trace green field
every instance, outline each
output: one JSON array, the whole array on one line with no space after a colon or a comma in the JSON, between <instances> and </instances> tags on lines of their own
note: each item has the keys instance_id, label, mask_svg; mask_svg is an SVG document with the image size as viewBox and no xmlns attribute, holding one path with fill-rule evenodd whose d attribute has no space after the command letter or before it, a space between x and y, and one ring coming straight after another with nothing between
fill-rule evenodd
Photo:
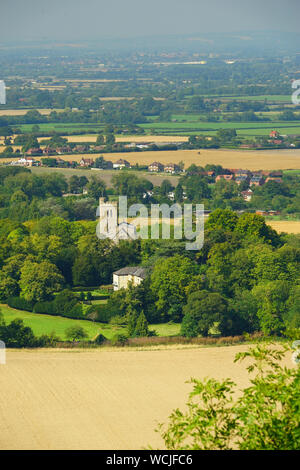
<instances>
[{"instance_id":1,"label":"green field","mask_svg":"<svg viewBox=\"0 0 300 470\"><path fill-rule=\"evenodd\" d=\"M214 135L219 129L236 129L238 134L243 136L268 135L273 130L277 130L283 134L300 134L300 121L281 121L259 122L228 122L224 121L216 122L209 122L199 121L199 115L178 115L173 118L178 120L175 122L160 122L141 124L140 127L142 127L148 132L152 129L161 134L170 134L185 135L194 133L210 135Z\"/></svg>"},{"instance_id":2,"label":"green field","mask_svg":"<svg viewBox=\"0 0 300 470\"><path fill-rule=\"evenodd\" d=\"M106 124L102 123L46 123L40 123L39 126L41 132L55 131L58 133L62 134L70 132L78 132L78 131L86 133L91 133L91 131L96 131L103 130ZM17 126L23 132L31 132L33 124L22 124Z\"/></svg>"},{"instance_id":3,"label":"green field","mask_svg":"<svg viewBox=\"0 0 300 470\"><path fill-rule=\"evenodd\" d=\"M6 323L8 323L17 318L21 318L24 322L25 326L29 326L33 331L36 336L40 336L44 334L49 334L53 332L62 340L66 340L65 332L68 327L76 325L83 327L88 335L88 340L94 339L99 333L103 334L106 338L110 339L118 333L126 333L126 328L124 327L84 320L76 320L64 318L63 317L32 313L19 310L13 309L5 305L1 305L1 311ZM150 325L149 328L156 331L159 336L173 336L179 334L180 328L180 324L167 323L163 324L155 325Z\"/></svg>"}]
</instances>

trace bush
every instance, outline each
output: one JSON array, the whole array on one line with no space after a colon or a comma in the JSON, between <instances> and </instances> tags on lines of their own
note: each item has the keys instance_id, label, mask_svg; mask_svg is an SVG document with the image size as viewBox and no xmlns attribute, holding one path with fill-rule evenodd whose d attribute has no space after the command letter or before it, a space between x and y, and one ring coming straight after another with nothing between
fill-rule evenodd
<instances>
[{"instance_id":1,"label":"bush","mask_svg":"<svg viewBox=\"0 0 300 470\"><path fill-rule=\"evenodd\" d=\"M109 323L113 316L113 314L109 308L105 304L103 305L93 305L87 309L86 314L86 316L98 322L107 323Z\"/></svg>"},{"instance_id":2,"label":"bush","mask_svg":"<svg viewBox=\"0 0 300 470\"><path fill-rule=\"evenodd\" d=\"M10 324L6 325L3 321L0 326L0 339L5 342L6 347L14 348L33 347L37 347L39 344L38 339L34 335L32 329L29 327L25 327L22 319L14 319Z\"/></svg>"},{"instance_id":3,"label":"bush","mask_svg":"<svg viewBox=\"0 0 300 470\"><path fill-rule=\"evenodd\" d=\"M35 304L33 308L33 312L36 313L43 314L56 315L56 314L53 302L49 301L45 301L47 302L39 302Z\"/></svg>"},{"instance_id":4,"label":"bush","mask_svg":"<svg viewBox=\"0 0 300 470\"><path fill-rule=\"evenodd\" d=\"M259 343L255 348L249 348L247 352L237 354L235 361L251 358L252 364L246 368L249 373L254 373L250 379L250 386L244 389L240 397L234 401L232 396L236 391L236 385L229 379L218 381L212 378L201 380L192 379L193 388L184 411L177 409L173 411L169 418L167 425L159 425L159 430L168 450L229 450L233 449L246 450L295 450L300 448L300 411L299 407L300 395L300 367L290 369L280 365L288 348L280 348L277 343L274 348Z\"/></svg>"},{"instance_id":5,"label":"bush","mask_svg":"<svg viewBox=\"0 0 300 470\"><path fill-rule=\"evenodd\" d=\"M107 341L107 339L104 335L100 334L95 338L95 342L97 345L101 345Z\"/></svg>"},{"instance_id":6,"label":"bush","mask_svg":"<svg viewBox=\"0 0 300 470\"><path fill-rule=\"evenodd\" d=\"M12 308L18 309L19 310L23 310L31 312L33 311L34 302L28 301L21 297L9 297L7 300L7 304Z\"/></svg>"},{"instance_id":7,"label":"bush","mask_svg":"<svg viewBox=\"0 0 300 470\"><path fill-rule=\"evenodd\" d=\"M128 337L126 335L122 334L118 333L120 334L117 334L112 338L111 343L114 346L125 346L128 342Z\"/></svg>"},{"instance_id":8,"label":"bush","mask_svg":"<svg viewBox=\"0 0 300 470\"><path fill-rule=\"evenodd\" d=\"M74 326L67 328L65 332L67 339L72 340L73 342L87 338L88 336L85 330L80 326Z\"/></svg>"}]
</instances>

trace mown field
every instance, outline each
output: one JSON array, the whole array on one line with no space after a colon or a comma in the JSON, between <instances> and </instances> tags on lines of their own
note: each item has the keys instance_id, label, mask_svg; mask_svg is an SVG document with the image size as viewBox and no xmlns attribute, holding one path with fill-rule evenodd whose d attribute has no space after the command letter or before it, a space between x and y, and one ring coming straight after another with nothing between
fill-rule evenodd
<instances>
[{"instance_id":1,"label":"mown field","mask_svg":"<svg viewBox=\"0 0 300 470\"><path fill-rule=\"evenodd\" d=\"M77 325L84 328L88 335L88 340L94 339L99 333L103 334L106 338L110 339L118 333L126 332L124 327L123 327L83 320L75 320L56 316L32 313L14 309L1 304L0 308L6 322L8 323L17 318L21 318L24 322L25 326L29 326L33 331L36 336L47 334L54 332L62 341L66 339L65 331L71 326ZM159 336L171 336L179 334L180 328L180 324L168 324L150 325L150 329L155 330Z\"/></svg>"},{"instance_id":2,"label":"mown field","mask_svg":"<svg viewBox=\"0 0 300 470\"><path fill-rule=\"evenodd\" d=\"M222 347L187 347L182 345L170 347L158 347L146 350L128 349L105 349L88 351L76 350L8 350L7 355L7 365L0 365L0 384L1 391L0 412L1 429L0 442L0 449L141 449L150 445L155 449L163 449L163 443L159 435L154 430L159 422L164 422L174 408L182 408L192 387L185 382L192 377L201 378L208 376L220 379L230 377L241 389L249 385L245 364L233 364L235 353L248 350L246 345ZM286 365L291 366L291 359L287 356Z\"/></svg>"}]
</instances>

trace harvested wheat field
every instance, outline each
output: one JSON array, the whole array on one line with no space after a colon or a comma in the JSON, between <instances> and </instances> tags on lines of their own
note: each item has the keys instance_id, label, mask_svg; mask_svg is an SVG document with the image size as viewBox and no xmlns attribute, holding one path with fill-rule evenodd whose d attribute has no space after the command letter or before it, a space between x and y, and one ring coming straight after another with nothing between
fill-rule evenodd
<instances>
[{"instance_id":1,"label":"harvested wheat field","mask_svg":"<svg viewBox=\"0 0 300 470\"><path fill-rule=\"evenodd\" d=\"M5 110L0 110L0 116L22 116L26 114L30 111L32 111L32 109L21 109L7 110L3 109ZM36 109L40 114L44 115L48 115L52 112L54 111L58 112L62 112L65 110L63 109Z\"/></svg>"},{"instance_id":2,"label":"harvested wheat field","mask_svg":"<svg viewBox=\"0 0 300 470\"><path fill-rule=\"evenodd\" d=\"M267 221L268 226L269 225L279 233L283 232L293 234L300 234L300 221L287 221L284 220L280 221Z\"/></svg>"},{"instance_id":3,"label":"harvested wheat field","mask_svg":"<svg viewBox=\"0 0 300 470\"><path fill-rule=\"evenodd\" d=\"M209 376L220 379L229 377L236 382L241 389L249 384L245 364L234 364L233 360L237 352L247 350L247 345L220 347L192 347L183 345L144 350L121 349L75 350L7 350L7 365L0 365L0 388L1 392L0 411L1 432L0 437L0 449L138 449L150 445L154 448L163 448L162 440L154 430L158 422L164 421L175 407L184 407L191 385L184 383L191 377L202 378ZM288 356L284 362L291 367L291 361Z\"/></svg>"},{"instance_id":4,"label":"harvested wheat field","mask_svg":"<svg viewBox=\"0 0 300 470\"><path fill-rule=\"evenodd\" d=\"M171 163L177 163L181 161L185 162L185 168L188 168L192 163L203 166L207 164L219 164L227 168L240 168L252 170L269 170L292 169L300 169L300 149L264 151L250 151L228 150L221 149L219 150L212 150L207 150L151 151L115 153L105 154L105 158L114 162L121 158L126 158L132 165L137 163L147 165L155 161L159 161L163 164ZM65 155L61 158L68 160L81 161L82 155L78 154L73 154L71 155ZM104 154L99 153L92 156L93 159Z\"/></svg>"},{"instance_id":5,"label":"harvested wheat field","mask_svg":"<svg viewBox=\"0 0 300 470\"><path fill-rule=\"evenodd\" d=\"M116 136L116 142L120 142L151 143L155 142L158 143L181 142L187 142L189 137L183 136L171 136L149 135L135 135L133 136ZM96 142L97 138L97 134L87 134L83 135L62 136L70 142ZM40 141L44 140L48 140L51 138L42 137L37 139Z\"/></svg>"}]
</instances>

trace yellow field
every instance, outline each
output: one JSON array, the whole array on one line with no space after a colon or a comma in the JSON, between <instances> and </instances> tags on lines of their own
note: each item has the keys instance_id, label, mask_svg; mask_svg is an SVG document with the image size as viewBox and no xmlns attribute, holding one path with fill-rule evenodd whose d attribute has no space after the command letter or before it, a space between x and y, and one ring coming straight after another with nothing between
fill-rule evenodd
<instances>
[{"instance_id":1,"label":"yellow field","mask_svg":"<svg viewBox=\"0 0 300 470\"><path fill-rule=\"evenodd\" d=\"M124 158L132 164L138 163L147 165L154 161L158 161L164 164L172 162L177 163L182 160L185 164L185 169L193 163L200 165L213 164L219 164L228 168L240 168L252 170L265 170L288 169L300 169L300 149L284 151L256 151L212 150L203 150L199 151L195 150L163 151L130 152L105 154L105 158L114 162L120 158ZM62 157L67 160L81 161L82 155L75 154ZM96 154L91 157L95 158L101 154Z\"/></svg>"},{"instance_id":2,"label":"yellow field","mask_svg":"<svg viewBox=\"0 0 300 470\"><path fill-rule=\"evenodd\" d=\"M208 150L151 151L139 152L129 152L105 154L105 158L114 162L120 158L124 158L132 164L138 163L147 165L155 161L159 161L164 164L172 162L177 163L182 160L185 164L185 169L194 163L203 166L207 164L218 164L228 168L240 168L254 170L300 169L300 149L282 150L254 151L224 150L225 149L212 150ZM80 161L83 154L62 155L62 159L69 160ZM139 136L128 138L128 141L139 141L137 139L145 140L145 137ZM91 158L96 158L102 153L91 155ZM1 162L10 161L12 159L2 159ZM76 136L71 136L70 139L76 139ZM164 136L159 136L162 139L168 138ZM83 136L87 139L92 139L88 136ZM178 135L175 139L182 139ZM174 139L174 137L169 137L169 140Z\"/></svg>"},{"instance_id":3,"label":"yellow field","mask_svg":"<svg viewBox=\"0 0 300 470\"><path fill-rule=\"evenodd\" d=\"M278 233L283 232L294 234L300 234L300 221L267 221L268 226L269 225L278 232Z\"/></svg>"},{"instance_id":4,"label":"yellow field","mask_svg":"<svg viewBox=\"0 0 300 470\"><path fill-rule=\"evenodd\" d=\"M137 136L133 135L133 136L116 136L116 142L132 142L139 143L143 142L148 143L154 142L158 143L171 142L187 142L189 137L183 136L161 136L153 135L155 136L150 135L140 136L142 135ZM62 136L70 142L96 142L97 136L96 134L87 134L83 135ZM48 140L51 138L45 138L43 137L38 139L39 142L43 140Z\"/></svg>"},{"instance_id":5,"label":"yellow field","mask_svg":"<svg viewBox=\"0 0 300 470\"><path fill-rule=\"evenodd\" d=\"M0 116L22 116L26 114L31 109L17 109L13 110L0 110ZM53 111L59 112L63 112L65 110L61 109L36 109L43 115L48 115Z\"/></svg>"},{"instance_id":6,"label":"yellow field","mask_svg":"<svg viewBox=\"0 0 300 470\"><path fill-rule=\"evenodd\" d=\"M193 348L182 346L144 350L112 349L92 351L72 350L39 350L7 351L7 365L0 365L0 420L1 424L0 449L140 449L150 444L154 448L163 448L163 444L158 434L154 432L157 422L165 421L174 408L183 407L191 387L184 382L192 377L202 378L209 376L219 379L229 377L238 384L239 388L243 388L249 384L245 364L234 364L233 360L236 352L248 350L246 345L226 347ZM285 361L287 366L291 366L291 361L288 356Z\"/></svg>"}]
</instances>

